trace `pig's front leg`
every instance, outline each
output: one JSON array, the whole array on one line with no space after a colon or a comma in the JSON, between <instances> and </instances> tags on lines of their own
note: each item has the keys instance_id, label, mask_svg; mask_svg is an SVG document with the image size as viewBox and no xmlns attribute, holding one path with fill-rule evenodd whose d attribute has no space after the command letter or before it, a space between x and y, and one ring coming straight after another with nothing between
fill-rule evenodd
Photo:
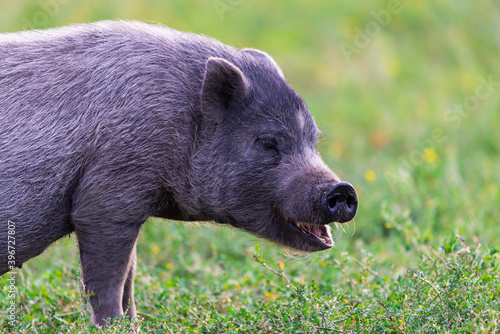
<instances>
[{"instance_id":1,"label":"pig's front leg","mask_svg":"<svg viewBox=\"0 0 500 334\"><path fill-rule=\"evenodd\" d=\"M141 224L117 223L104 220L104 223L77 224L76 233L79 245L85 291L92 293L89 298L92 309L92 320L95 324L104 325L107 319L122 316L130 301L133 302L133 278L135 270L135 246ZM135 315L135 307L131 307L129 315Z\"/></svg>"}]
</instances>

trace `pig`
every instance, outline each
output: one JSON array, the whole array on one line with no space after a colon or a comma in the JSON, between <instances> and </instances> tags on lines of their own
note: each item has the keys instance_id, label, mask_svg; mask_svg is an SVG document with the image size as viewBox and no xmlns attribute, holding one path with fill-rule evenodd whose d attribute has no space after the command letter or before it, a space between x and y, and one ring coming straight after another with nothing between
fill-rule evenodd
<instances>
[{"instance_id":1,"label":"pig","mask_svg":"<svg viewBox=\"0 0 500 334\"><path fill-rule=\"evenodd\" d=\"M91 293L92 321L99 326L125 313L132 318L136 316L133 292L136 263L136 243L141 226L151 216L184 221L210 221L235 227L288 248L309 252L330 249L333 244L329 224L348 222L354 218L358 204L356 191L327 167L316 149L319 131L304 101L287 83L281 69L267 53L254 49L236 49L208 37L177 31L164 26L131 21L102 21L47 30L0 34L0 275L38 255L59 238L74 232L78 243L84 290Z\"/></svg>"}]
</instances>

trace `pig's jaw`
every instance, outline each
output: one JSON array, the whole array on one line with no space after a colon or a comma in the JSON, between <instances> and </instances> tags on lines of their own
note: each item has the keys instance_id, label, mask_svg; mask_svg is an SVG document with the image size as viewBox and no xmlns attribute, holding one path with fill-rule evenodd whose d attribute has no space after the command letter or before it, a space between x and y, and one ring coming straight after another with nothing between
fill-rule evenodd
<instances>
[{"instance_id":1,"label":"pig's jaw","mask_svg":"<svg viewBox=\"0 0 500 334\"><path fill-rule=\"evenodd\" d=\"M302 222L294 222L290 224L292 228L303 235L303 237L307 238L309 242L315 244L319 241L323 244L321 245L327 247L321 249L331 248L333 245L333 243L330 226L324 225L313 224Z\"/></svg>"},{"instance_id":2,"label":"pig's jaw","mask_svg":"<svg viewBox=\"0 0 500 334\"><path fill-rule=\"evenodd\" d=\"M273 216L262 220L258 223L243 222L227 216L223 218L219 216L215 221L224 224L228 224L246 231L260 237L289 248L301 251L310 252L314 252L326 250L332 248L334 244L332 239L331 228L327 225L307 223L284 219L279 216Z\"/></svg>"},{"instance_id":3,"label":"pig's jaw","mask_svg":"<svg viewBox=\"0 0 500 334\"><path fill-rule=\"evenodd\" d=\"M275 217L272 221L273 231L272 235L262 236L274 242L296 250L308 252L314 252L326 250L332 248L334 244L332 237L330 225L324 224L315 224L283 219Z\"/></svg>"}]
</instances>

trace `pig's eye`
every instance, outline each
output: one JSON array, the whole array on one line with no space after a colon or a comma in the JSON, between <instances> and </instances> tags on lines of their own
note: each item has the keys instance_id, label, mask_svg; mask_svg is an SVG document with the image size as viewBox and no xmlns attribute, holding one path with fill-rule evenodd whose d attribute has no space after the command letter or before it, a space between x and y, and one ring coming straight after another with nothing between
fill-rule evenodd
<instances>
[{"instance_id":1,"label":"pig's eye","mask_svg":"<svg viewBox=\"0 0 500 334\"><path fill-rule=\"evenodd\" d=\"M277 147L276 140L271 138L261 138L257 140L259 141L258 142L263 148L271 150L277 150Z\"/></svg>"}]
</instances>

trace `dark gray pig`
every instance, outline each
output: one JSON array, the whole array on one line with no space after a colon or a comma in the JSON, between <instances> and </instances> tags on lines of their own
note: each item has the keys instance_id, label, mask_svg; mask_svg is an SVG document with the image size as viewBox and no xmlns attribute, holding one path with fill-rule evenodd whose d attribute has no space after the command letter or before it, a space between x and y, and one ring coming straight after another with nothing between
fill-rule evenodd
<instances>
[{"instance_id":1,"label":"dark gray pig","mask_svg":"<svg viewBox=\"0 0 500 334\"><path fill-rule=\"evenodd\" d=\"M315 148L319 132L305 103L287 83L279 67L267 53L251 49L238 50L210 38L137 22L109 21L49 30L0 35L0 275L40 254L53 242L74 231L78 241L85 290L95 293L90 298L94 324L105 324L105 319L121 316L130 304L128 315L135 317L133 286L136 261L135 249L139 230L149 216L188 221L212 221L233 226L287 247L310 252L333 247L328 223L351 221L357 212L357 195L352 186L340 180L324 163ZM15 247L8 242L10 236L15 238Z\"/></svg>"}]
</instances>

